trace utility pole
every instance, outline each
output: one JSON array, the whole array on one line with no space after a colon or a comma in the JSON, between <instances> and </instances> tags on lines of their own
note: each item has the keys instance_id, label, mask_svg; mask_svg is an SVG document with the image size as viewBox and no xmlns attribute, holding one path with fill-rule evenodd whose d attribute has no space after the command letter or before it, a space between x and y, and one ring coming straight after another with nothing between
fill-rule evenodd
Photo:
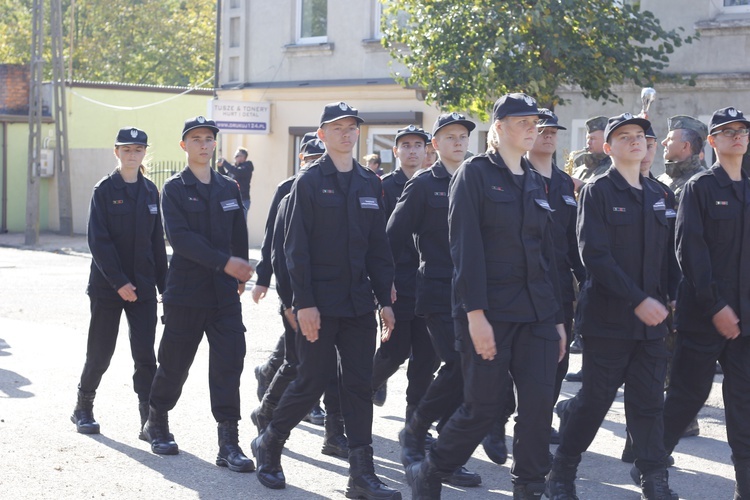
<instances>
[{"instance_id":1,"label":"utility pole","mask_svg":"<svg viewBox=\"0 0 750 500\"><path fill-rule=\"evenodd\" d=\"M43 62L43 23L43 6L44 0L33 0L32 9L32 37L30 67L29 121L28 162L27 187L25 245L37 245L39 238L39 197L41 142L42 95L41 89Z\"/></svg>"},{"instance_id":2,"label":"utility pole","mask_svg":"<svg viewBox=\"0 0 750 500\"><path fill-rule=\"evenodd\" d=\"M66 98L64 70L62 20L61 0L51 0L51 39L53 72L54 117L56 138L55 157L55 169L57 176L57 182L59 206L59 230L62 235L72 236L73 232L72 206L70 176L70 164L67 128Z\"/></svg>"}]
</instances>

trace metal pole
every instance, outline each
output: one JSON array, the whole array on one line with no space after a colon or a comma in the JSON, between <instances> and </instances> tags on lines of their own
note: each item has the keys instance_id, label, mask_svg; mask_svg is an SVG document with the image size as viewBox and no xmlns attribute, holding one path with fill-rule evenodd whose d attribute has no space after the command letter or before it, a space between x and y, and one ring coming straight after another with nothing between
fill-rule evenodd
<instances>
[{"instance_id":1,"label":"metal pole","mask_svg":"<svg viewBox=\"0 0 750 500\"><path fill-rule=\"evenodd\" d=\"M53 77L54 110L55 128L55 169L57 176L57 181L59 208L59 228L60 234L69 236L73 234L72 202L70 178L70 163L68 141L65 77L63 48L62 19L61 0L51 0L51 17Z\"/></svg>"},{"instance_id":2,"label":"metal pole","mask_svg":"<svg viewBox=\"0 0 750 500\"><path fill-rule=\"evenodd\" d=\"M41 145L41 125L42 105L41 84L42 80L44 35L43 24L43 0L32 0L32 35L30 69L29 124L28 159L25 245L37 245L39 240L39 184Z\"/></svg>"}]
</instances>

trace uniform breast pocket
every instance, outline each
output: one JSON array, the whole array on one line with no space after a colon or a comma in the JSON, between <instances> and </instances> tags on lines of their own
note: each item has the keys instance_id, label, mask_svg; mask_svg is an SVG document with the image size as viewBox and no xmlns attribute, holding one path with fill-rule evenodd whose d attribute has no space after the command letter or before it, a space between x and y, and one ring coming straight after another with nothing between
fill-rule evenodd
<instances>
[{"instance_id":1,"label":"uniform breast pocket","mask_svg":"<svg viewBox=\"0 0 750 500\"><path fill-rule=\"evenodd\" d=\"M188 221L192 228L196 228L200 227L201 221L207 218L207 211L208 213L207 205L203 200L190 198L184 205L184 208L187 215Z\"/></svg>"},{"instance_id":2,"label":"uniform breast pocket","mask_svg":"<svg viewBox=\"0 0 750 500\"><path fill-rule=\"evenodd\" d=\"M504 226L510 224L511 212L518 197L514 193L507 191L503 191L493 188L488 188L485 192L485 204L486 215L492 218L490 220L493 225L499 225Z\"/></svg>"},{"instance_id":3,"label":"uniform breast pocket","mask_svg":"<svg viewBox=\"0 0 750 500\"><path fill-rule=\"evenodd\" d=\"M737 225L737 221L740 217L739 204L729 204L729 202L715 202L716 204L708 207L708 217L707 226L711 239L722 245L727 244L737 235L734 234Z\"/></svg>"},{"instance_id":4,"label":"uniform breast pocket","mask_svg":"<svg viewBox=\"0 0 750 500\"><path fill-rule=\"evenodd\" d=\"M110 229L114 235L120 235L125 229L126 225L129 220L135 217L134 206L130 203L124 200L113 200L107 208L107 213Z\"/></svg>"},{"instance_id":5,"label":"uniform breast pocket","mask_svg":"<svg viewBox=\"0 0 750 500\"><path fill-rule=\"evenodd\" d=\"M626 212L624 208L620 210L615 206L611 211L607 213L606 220L607 224L610 228L610 232L613 236L613 242L615 246L626 246L631 240L632 227L634 222L633 214Z\"/></svg>"},{"instance_id":6,"label":"uniform breast pocket","mask_svg":"<svg viewBox=\"0 0 750 500\"><path fill-rule=\"evenodd\" d=\"M316 196L314 200L315 208L315 225L321 228L335 229L342 223L342 215L341 213L345 206L345 200L343 196L331 193L333 194L320 194Z\"/></svg>"},{"instance_id":7,"label":"uniform breast pocket","mask_svg":"<svg viewBox=\"0 0 750 500\"><path fill-rule=\"evenodd\" d=\"M447 195L432 195L434 196L429 196L427 201L428 205L432 208L438 209L443 208L447 209L449 205L449 200Z\"/></svg>"}]
</instances>

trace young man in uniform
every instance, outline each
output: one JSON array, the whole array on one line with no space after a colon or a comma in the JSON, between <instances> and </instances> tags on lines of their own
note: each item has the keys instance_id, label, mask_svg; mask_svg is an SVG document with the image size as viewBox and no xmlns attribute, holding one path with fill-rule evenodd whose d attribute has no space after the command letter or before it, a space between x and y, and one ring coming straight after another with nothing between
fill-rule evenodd
<instances>
[{"instance_id":1,"label":"young man in uniform","mask_svg":"<svg viewBox=\"0 0 750 500\"><path fill-rule=\"evenodd\" d=\"M291 188L284 246L300 333L297 349L299 361L297 378L286 389L265 431L251 444L258 463L258 479L264 486L276 489L285 487L285 479L280 462L283 446L290 433L321 395L336 372L338 355L342 411L349 442L349 478L346 497L401 499L401 494L381 483L374 471L372 441L372 361L375 350L377 327L373 294L379 303L386 334L394 329L395 323L391 302L394 269L386 235L381 182L377 176L357 163L352 157L362 120L355 109L343 102L328 104L322 113L318 135L326 147L326 154L299 175Z\"/></svg>"},{"instance_id":2,"label":"young man in uniform","mask_svg":"<svg viewBox=\"0 0 750 500\"><path fill-rule=\"evenodd\" d=\"M423 317L415 315L416 275L419 262L419 256L412 242L395 261L395 286L398 298L393 307L396 318L397 326L387 342L382 342L375 354L373 365L373 403L379 406L384 405L388 378L393 375L404 361L409 360L409 366L407 372L408 384L406 392L407 417L422 397L432 381L437 359ZM423 167L427 132L413 124L397 131L393 152L399 163L399 167L394 171L382 177L386 219L390 218L408 180Z\"/></svg>"},{"instance_id":3,"label":"young man in uniform","mask_svg":"<svg viewBox=\"0 0 750 500\"><path fill-rule=\"evenodd\" d=\"M715 111L710 122L708 140L717 157L717 162L709 169L696 175L685 184L678 210L676 226L677 255L684 276L678 288L675 326L678 332L676 350L664 410L664 441L667 452L672 452L686 428L706 401L712 386L716 361L720 363L724 372L723 387L727 435L736 474L736 490L734 499L750 499L750 427L746 424L750 410L750 269L750 262L747 257L750 247L750 181L742 169L742 159L748 147L748 132L750 121L735 107L727 107Z\"/></svg>"},{"instance_id":4,"label":"young man in uniform","mask_svg":"<svg viewBox=\"0 0 750 500\"><path fill-rule=\"evenodd\" d=\"M585 272L578 250L576 235L576 202L573 182L570 176L557 167L553 158L557 148L558 131L567 129L559 124L557 116L549 109L539 108L540 118L537 124L538 134L533 147L527 154L527 158L535 170L540 173L547 186L549 204L552 209L552 228L564 319L563 323L568 339L572 339L573 307L576 297L573 279L578 283L584 282ZM563 379L567 371L569 363L569 354L567 351L558 365L555 381L554 402L559 396ZM550 443L559 444L559 433L552 427Z\"/></svg>"},{"instance_id":5,"label":"young man in uniform","mask_svg":"<svg viewBox=\"0 0 750 500\"><path fill-rule=\"evenodd\" d=\"M209 341L209 383L212 413L218 423L219 449L216 464L240 472L254 471L254 463L243 454L238 444L238 422L241 417L239 387L246 349L240 296L254 271L248 260L248 240L245 214L237 183L211 169L210 162L216 146L216 135L219 130L213 121L200 116L185 121L180 146L187 154L187 168L166 181L162 191L162 209L165 231L173 252L163 296L165 329L160 344L158 358L159 364L151 389L149 418L142 431L142 438L150 442L153 453L161 454L178 454L178 447L169 431L167 413L175 406L204 333Z\"/></svg>"},{"instance_id":6,"label":"young man in uniform","mask_svg":"<svg viewBox=\"0 0 750 500\"><path fill-rule=\"evenodd\" d=\"M577 499L574 482L582 454L592 442L620 386L625 383L625 408L628 431L632 438L635 465L642 475L640 482L643 500L667 500L672 498L665 464L666 454L660 437L663 433L663 389L666 372L666 298L662 293L666 272L669 232L664 191L656 182L640 175L641 162L647 153L646 131L651 123L626 113L609 119L604 132L604 150L612 159L613 168L583 186L579 201L577 230L580 253L587 272L579 297L580 327L583 338L583 379L581 391L557 411L561 418L560 440L548 479L549 497L554 500Z\"/></svg>"}]
</instances>

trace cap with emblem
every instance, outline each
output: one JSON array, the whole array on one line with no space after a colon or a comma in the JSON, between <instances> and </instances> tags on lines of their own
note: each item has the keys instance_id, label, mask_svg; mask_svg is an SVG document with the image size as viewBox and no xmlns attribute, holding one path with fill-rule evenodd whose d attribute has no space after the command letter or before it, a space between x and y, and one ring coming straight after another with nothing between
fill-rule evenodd
<instances>
[{"instance_id":1,"label":"cap with emblem","mask_svg":"<svg viewBox=\"0 0 750 500\"><path fill-rule=\"evenodd\" d=\"M690 116L684 115L676 115L668 119L668 130L670 131L684 129L695 131L701 136L704 141L706 140L708 133L708 128L704 123Z\"/></svg>"},{"instance_id":2,"label":"cap with emblem","mask_svg":"<svg viewBox=\"0 0 750 500\"><path fill-rule=\"evenodd\" d=\"M358 116L358 110L350 106L347 103L343 102L331 103L326 105L320 119L320 125L322 125L346 118L354 118L357 122L359 124L364 122L364 120Z\"/></svg>"},{"instance_id":3,"label":"cap with emblem","mask_svg":"<svg viewBox=\"0 0 750 500\"><path fill-rule=\"evenodd\" d=\"M601 130L605 130L608 122L608 118L604 116L597 116L588 119L585 123L586 129L588 134L589 133Z\"/></svg>"},{"instance_id":4,"label":"cap with emblem","mask_svg":"<svg viewBox=\"0 0 750 500\"><path fill-rule=\"evenodd\" d=\"M404 128L398 129L394 140L394 144L398 145L399 139L405 136L410 135L415 135L421 137L426 144L430 139L428 133L421 128L411 124Z\"/></svg>"},{"instance_id":5,"label":"cap with emblem","mask_svg":"<svg viewBox=\"0 0 750 500\"><path fill-rule=\"evenodd\" d=\"M213 120L209 120L202 116L195 116L197 117L190 118L185 121L182 133L182 139L184 140L186 134L190 131L197 128L207 128L213 131L214 137L219 133L219 129L216 124Z\"/></svg>"},{"instance_id":6,"label":"cap with emblem","mask_svg":"<svg viewBox=\"0 0 750 500\"><path fill-rule=\"evenodd\" d=\"M317 131L313 132L311 132L305 133L300 142L300 146L308 142L318 138Z\"/></svg>"},{"instance_id":7,"label":"cap with emblem","mask_svg":"<svg viewBox=\"0 0 750 500\"><path fill-rule=\"evenodd\" d=\"M121 129L120 129L116 137L115 146L130 145L139 145L148 146L148 139L147 134L143 131L134 127L126 127Z\"/></svg>"},{"instance_id":8,"label":"cap with emblem","mask_svg":"<svg viewBox=\"0 0 750 500\"><path fill-rule=\"evenodd\" d=\"M326 152L324 143L317 138L316 138L304 143L300 148L300 154L302 154L303 158L308 158L314 156L319 156L324 154Z\"/></svg>"},{"instance_id":9,"label":"cap with emblem","mask_svg":"<svg viewBox=\"0 0 750 500\"><path fill-rule=\"evenodd\" d=\"M547 108L539 108L539 120L537 124L537 128L554 128L562 130L567 130L564 126L559 125L557 116L554 112Z\"/></svg>"},{"instance_id":10,"label":"cap with emblem","mask_svg":"<svg viewBox=\"0 0 750 500\"><path fill-rule=\"evenodd\" d=\"M523 93L510 93L502 96L496 101L493 107L493 119L500 120L508 116L540 116L536 101L534 98Z\"/></svg>"},{"instance_id":11,"label":"cap with emblem","mask_svg":"<svg viewBox=\"0 0 750 500\"><path fill-rule=\"evenodd\" d=\"M731 123L740 122L744 124L748 127L750 127L750 122L746 119L741 111L733 107L725 107L727 108L722 108L714 112L711 119L708 133L711 134L715 128Z\"/></svg>"},{"instance_id":12,"label":"cap with emblem","mask_svg":"<svg viewBox=\"0 0 750 500\"><path fill-rule=\"evenodd\" d=\"M463 125L469 133L477 126L462 114L454 112L439 115L433 127L432 134L434 137L439 130L446 126L454 124Z\"/></svg>"},{"instance_id":13,"label":"cap with emblem","mask_svg":"<svg viewBox=\"0 0 750 500\"><path fill-rule=\"evenodd\" d=\"M622 113L624 114L609 118L606 126L604 130L604 136L605 142L608 142L610 135L617 129L623 126L632 124L640 126L644 130L644 134L651 126L651 123L646 119L635 117L630 113Z\"/></svg>"},{"instance_id":14,"label":"cap with emblem","mask_svg":"<svg viewBox=\"0 0 750 500\"><path fill-rule=\"evenodd\" d=\"M657 137L654 130L652 126L649 126L647 130L645 132L645 137L648 138L657 139Z\"/></svg>"}]
</instances>

